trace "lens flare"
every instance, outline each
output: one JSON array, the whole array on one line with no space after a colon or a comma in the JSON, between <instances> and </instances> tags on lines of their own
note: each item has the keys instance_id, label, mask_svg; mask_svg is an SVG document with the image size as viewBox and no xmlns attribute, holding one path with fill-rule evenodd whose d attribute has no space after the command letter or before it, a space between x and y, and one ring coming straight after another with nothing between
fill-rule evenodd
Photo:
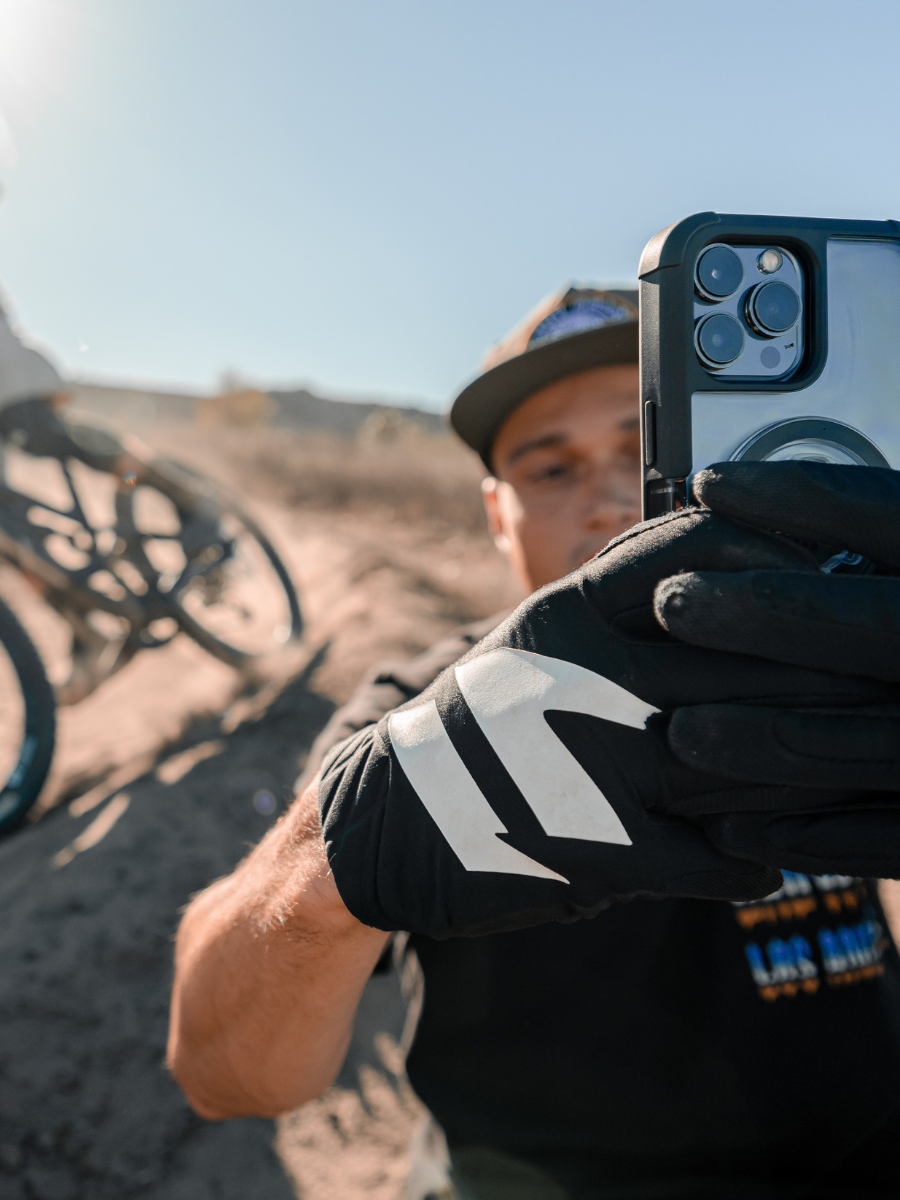
<instances>
[{"instance_id":1,"label":"lens flare","mask_svg":"<svg viewBox=\"0 0 900 1200\"><path fill-rule=\"evenodd\" d=\"M63 64L77 17L76 5L62 0L0 0L0 79L3 108L0 112L0 166L10 168L16 165L17 153L14 131L32 118L50 92L60 86Z\"/></svg>"}]
</instances>

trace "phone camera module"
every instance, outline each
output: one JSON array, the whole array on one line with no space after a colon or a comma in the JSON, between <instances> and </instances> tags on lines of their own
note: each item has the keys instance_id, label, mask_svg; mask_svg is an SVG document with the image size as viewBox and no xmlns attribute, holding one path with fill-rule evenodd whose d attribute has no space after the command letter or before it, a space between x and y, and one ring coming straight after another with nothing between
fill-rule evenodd
<instances>
[{"instance_id":1,"label":"phone camera module","mask_svg":"<svg viewBox=\"0 0 900 1200\"><path fill-rule=\"evenodd\" d=\"M703 363L714 370L725 367L739 357L744 347L744 332L736 319L725 313L714 313L700 321L696 328L695 342L698 355Z\"/></svg>"},{"instance_id":2,"label":"phone camera module","mask_svg":"<svg viewBox=\"0 0 900 1200\"><path fill-rule=\"evenodd\" d=\"M774 248L769 248L764 251L758 256L757 263L758 270L763 274L770 275L775 273L780 270L784 262L784 258L781 252Z\"/></svg>"},{"instance_id":3,"label":"phone camera module","mask_svg":"<svg viewBox=\"0 0 900 1200\"><path fill-rule=\"evenodd\" d=\"M695 281L697 290L701 296L708 300L717 301L733 294L741 284L743 277L743 266L739 257L734 250L723 244L717 244L706 249L698 260L695 272Z\"/></svg>"},{"instance_id":4,"label":"phone camera module","mask_svg":"<svg viewBox=\"0 0 900 1200\"><path fill-rule=\"evenodd\" d=\"M762 337L775 337L786 332L797 322L800 312L800 299L796 291L786 283L779 281L770 281L759 284L751 290L746 300L745 313L749 326Z\"/></svg>"}]
</instances>

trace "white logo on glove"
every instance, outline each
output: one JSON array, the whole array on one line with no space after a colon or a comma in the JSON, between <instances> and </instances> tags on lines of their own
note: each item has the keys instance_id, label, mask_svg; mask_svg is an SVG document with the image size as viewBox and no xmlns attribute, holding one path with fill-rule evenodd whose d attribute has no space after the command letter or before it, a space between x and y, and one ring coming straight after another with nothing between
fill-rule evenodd
<instances>
[{"instance_id":1,"label":"white logo on glove","mask_svg":"<svg viewBox=\"0 0 900 1200\"><path fill-rule=\"evenodd\" d=\"M477 722L548 835L624 845L633 844L612 805L547 724L543 714L550 709L584 713L640 729L656 709L601 675L563 660L511 648L501 648L476 657L455 669L458 685ZM435 701L389 717L389 734L400 765L425 806L465 868L566 880L498 839L496 834L507 832L465 766L443 726Z\"/></svg>"}]
</instances>

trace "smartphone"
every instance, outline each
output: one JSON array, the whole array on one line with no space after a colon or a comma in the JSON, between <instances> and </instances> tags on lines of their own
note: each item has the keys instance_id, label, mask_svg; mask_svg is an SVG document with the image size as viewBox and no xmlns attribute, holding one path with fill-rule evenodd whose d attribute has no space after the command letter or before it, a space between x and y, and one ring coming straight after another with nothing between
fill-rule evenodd
<instances>
[{"instance_id":1,"label":"smartphone","mask_svg":"<svg viewBox=\"0 0 900 1200\"><path fill-rule=\"evenodd\" d=\"M644 520L687 505L692 473L715 462L745 459L768 461L799 459L900 468L900 223L715 214L697 213L661 231L646 245L639 265L641 409Z\"/></svg>"}]
</instances>

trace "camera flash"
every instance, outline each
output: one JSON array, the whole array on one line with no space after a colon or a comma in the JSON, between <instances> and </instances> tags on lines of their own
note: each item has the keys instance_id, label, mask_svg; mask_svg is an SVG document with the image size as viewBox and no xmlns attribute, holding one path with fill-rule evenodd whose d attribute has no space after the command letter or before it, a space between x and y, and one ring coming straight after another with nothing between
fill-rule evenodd
<instances>
[{"instance_id":1,"label":"camera flash","mask_svg":"<svg viewBox=\"0 0 900 1200\"><path fill-rule=\"evenodd\" d=\"M783 255L776 249L770 248L762 252L759 256L757 262L758 268L762 274L771 274L777 272L781 267L783 263Z\"/></svg>"}]
</instances>

